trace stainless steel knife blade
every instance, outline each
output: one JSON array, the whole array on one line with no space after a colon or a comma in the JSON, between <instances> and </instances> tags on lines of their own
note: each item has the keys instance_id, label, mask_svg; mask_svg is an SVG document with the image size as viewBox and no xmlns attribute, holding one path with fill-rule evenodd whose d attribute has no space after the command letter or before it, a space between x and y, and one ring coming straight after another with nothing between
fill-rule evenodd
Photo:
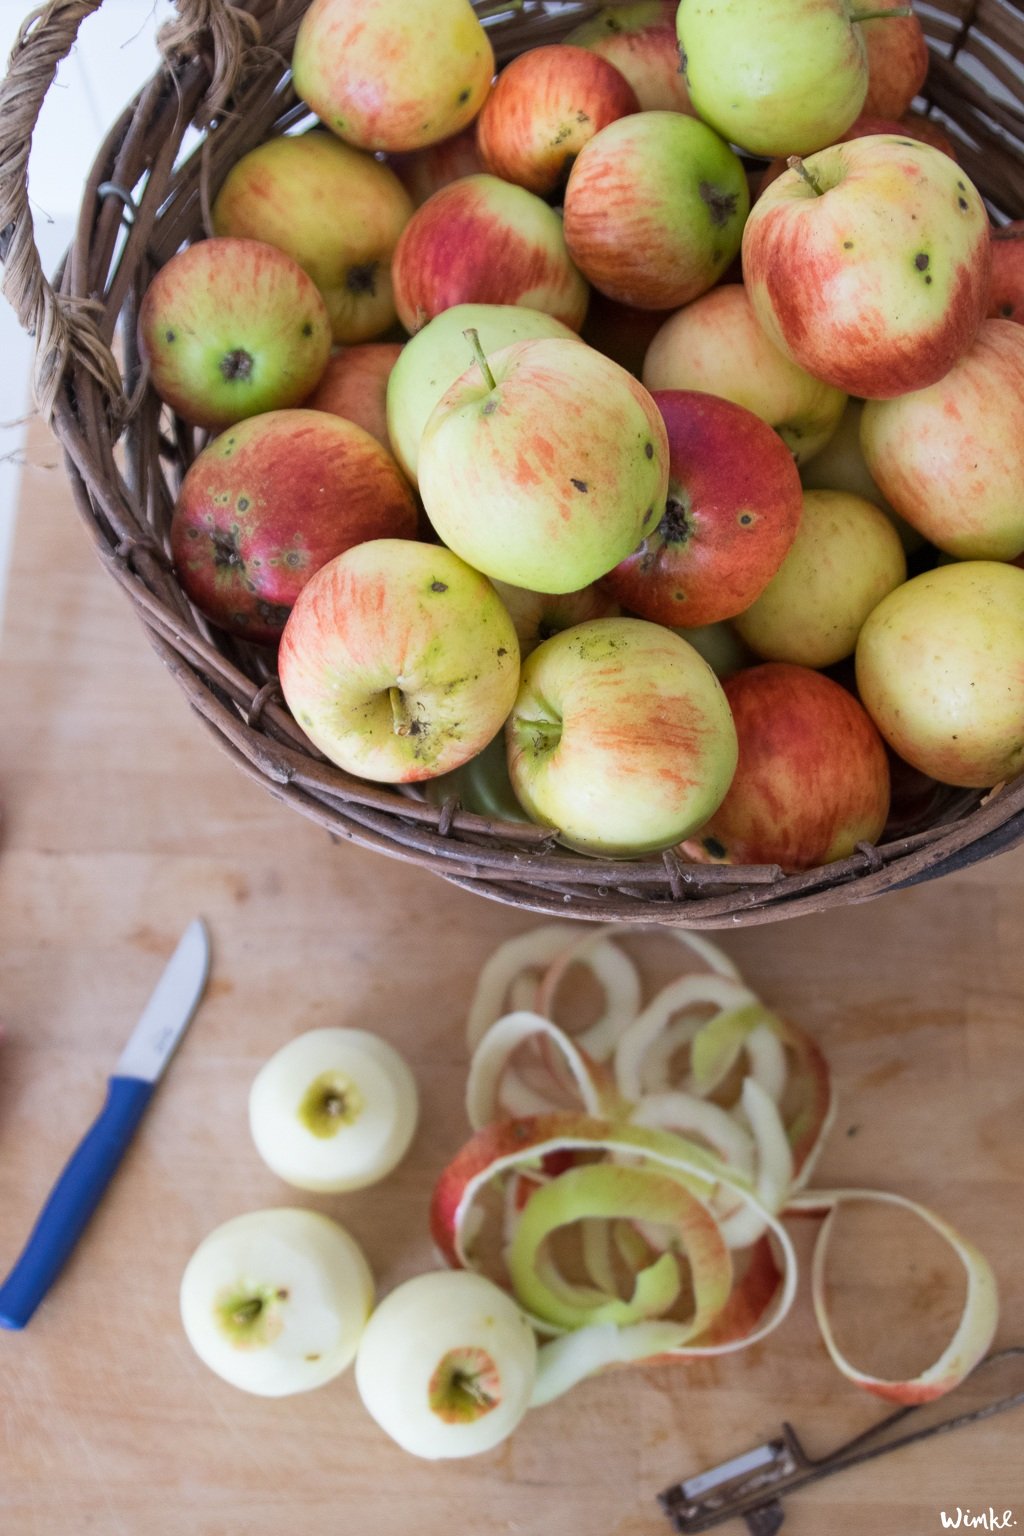
<instances>
[{"instance_id":1,"label":"stainless steel knife blade","mask_svg":"<svg viewBox=\"0 0 1024 1536\"><path fill-rule=\"evenodd\" d=\"M117 1076L130 1077L153 1083L158 1081L191 1019L205 988L209 969L210 951L208 932L202 919L196 918L187 928L162 974L121 1054L115 1070Z\"/></svg>"}]
</instances>

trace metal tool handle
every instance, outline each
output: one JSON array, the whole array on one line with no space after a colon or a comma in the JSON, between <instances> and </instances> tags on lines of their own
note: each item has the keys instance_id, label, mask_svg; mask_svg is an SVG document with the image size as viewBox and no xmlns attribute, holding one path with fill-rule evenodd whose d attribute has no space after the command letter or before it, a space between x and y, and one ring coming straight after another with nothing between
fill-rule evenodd
<instances>
[{"instance_id":1,"label":"metal tool handle","mask_svg":"<svg viewBox=\"0 0 1024 1536\"><path fill-rule=\"evenodd\" d=\"M134 1078L112 1075L103 1107L71 1156L53 1188L17 1262L0 1290L0 1327L19 1330L25 1326L52 1285L89 1220L116 1169L154 1090L154 1083Z\"/></svg>"}]
</instances>

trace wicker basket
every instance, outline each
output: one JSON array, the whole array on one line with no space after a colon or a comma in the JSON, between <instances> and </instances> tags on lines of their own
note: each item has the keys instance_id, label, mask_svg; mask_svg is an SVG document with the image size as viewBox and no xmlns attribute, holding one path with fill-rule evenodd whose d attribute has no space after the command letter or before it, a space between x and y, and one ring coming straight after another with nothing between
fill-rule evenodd
<instances>
[{"instance_id":1,"label":"wicker basket","mask_svg":"<svg viewBox=\"0 0 1024 1536\"><path fill-rule=\"evenodd\" d=\"M357 780L319 757L281 703L269 655L211 629L183 596L167 557L167 532L178 483L200 444L194 430L163 412L144 379L135 343L137 307L154 271L184 243L209 229L209 200L238 156L307 115L291 90L286 67L305 0L249 0L245 11L222 0L180 0L178 19L159 39L166 65L111 128L84 189L77 235L51 287L40 271L26 189L28 150L40 104L81 23L101 0L53 0L27 21L0 92L0 252L5 264L3 290L36 340L35 397L63 446L75 500L105 568L132 601L154 647L213 736L247 774L336 836L428 868L454 883L511 905L572 917L710 927L765 922L852 902L968 865L1024 840L1024 776L996 794L950 792L930 806L928 822L832 865L791 876L774 867L731 868L687 865L673 853L626 862L584 858L560 848L542 828L496 822ZM928 0L919 7L932 58L924 101L954 139L959 157L998 221L1024 216L1024 10L1012 0ZM488 19L499 63L539 41L555 41L599 6L587 0L545 10L539 0L527 0L522 10ZM192 124L204 134L199 148L182 161L181 142ZM125 359L120 367L110 350L119 320Z\"/></svg>"}]
</instances>

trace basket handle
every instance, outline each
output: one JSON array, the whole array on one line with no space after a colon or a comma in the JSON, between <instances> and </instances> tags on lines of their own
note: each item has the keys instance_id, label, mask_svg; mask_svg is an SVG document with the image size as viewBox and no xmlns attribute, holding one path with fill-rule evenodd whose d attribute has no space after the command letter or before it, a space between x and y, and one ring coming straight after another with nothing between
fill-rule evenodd
<instances>
[{"instance_id":1,"label":"basket handle","mask_svg":"<svg viewBox=\"0 0 1024 1536\"><path fill-rule=\"evenodd\" d=\"M122 401L122 376L111 351L98 332L92 313L96 301L57 292L43 271L34 235L27 176L31 142L42 104L62 60L69 54L84 19L98 9L103 0L52 0L27 16L12 50L6 75L0 83L0 260L3 264L2 291L36 345L32 379L33 394L41 416L50 421L64 374L73 359L93 374L111 403ZM177 0L178 17L162 28L157 40L167 68L198 52L210 59L211 84L204 103L207 117L214 115L232 93L246 47L260 36L255 18L225 0Z\"/></svg>"}]
</instances>

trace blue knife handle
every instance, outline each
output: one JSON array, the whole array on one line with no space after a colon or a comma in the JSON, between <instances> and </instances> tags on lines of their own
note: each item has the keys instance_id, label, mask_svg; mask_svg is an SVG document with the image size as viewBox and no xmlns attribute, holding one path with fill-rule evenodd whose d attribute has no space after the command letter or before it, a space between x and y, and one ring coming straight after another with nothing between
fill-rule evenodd
<instances>
[{"instance_id":1,"label":"blue knife handle","mask_svg":"<svg viewBox=\"0 0 1024 1536\"><path fill-rule=\"evenodd\" d=\"M23 1329L51 1286L87 1224L114 1173L154 1090L154 1083L131 1077L111 1076L103 1108L74 1151L54 1187L15 1266L0 1289L0 1326L9 1329Z\"/></svg>"}]
</instances>

